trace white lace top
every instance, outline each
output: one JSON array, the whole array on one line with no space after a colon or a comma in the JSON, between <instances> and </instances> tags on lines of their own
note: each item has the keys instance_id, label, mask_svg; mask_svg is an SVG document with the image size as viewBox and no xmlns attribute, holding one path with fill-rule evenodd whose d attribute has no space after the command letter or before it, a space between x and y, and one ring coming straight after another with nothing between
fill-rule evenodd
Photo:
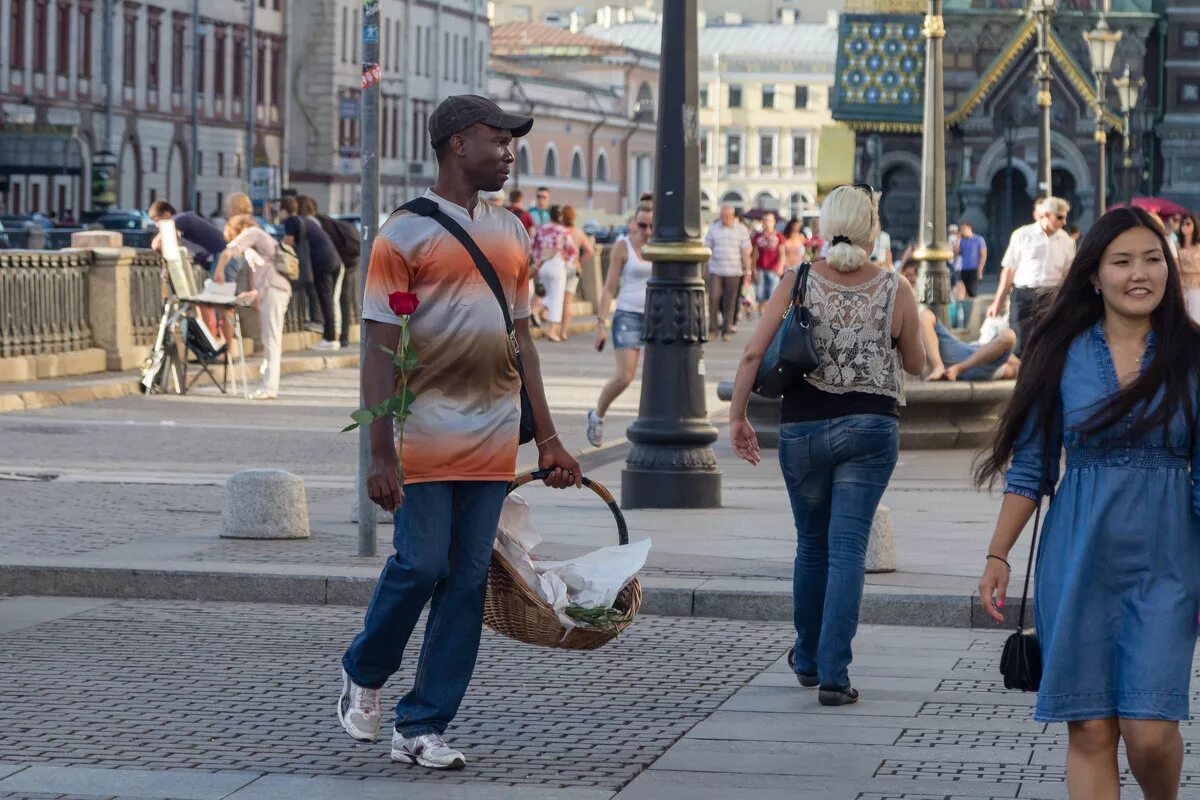
<instances>
[{"instance_id":1,"label":"white lace top","mask_svg":"<svg viewBox=\"0 0 1200 800\"><path fill-rule=\"evenodd\" d=\"M814 341L822 363L806 380L819 390L835 394L858 392L888 396L904 404L903 379L898 354L892 343L893 312L900 274L886 270L863 284L851 287L843 286L810 271L806 303L815 320Z\"/></svg>"}]
</instances>

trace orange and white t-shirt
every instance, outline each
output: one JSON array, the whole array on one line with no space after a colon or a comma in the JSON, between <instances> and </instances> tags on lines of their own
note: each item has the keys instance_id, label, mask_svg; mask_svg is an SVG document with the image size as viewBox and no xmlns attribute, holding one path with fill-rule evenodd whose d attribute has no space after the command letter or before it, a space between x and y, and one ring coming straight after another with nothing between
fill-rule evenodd
<instances>
[{"instance_id":1,"label":"orange and white t-shirt","mask_svg":"<svg viewBox=\"0 0 1200 800\"><path fill-rule=\"evenodd\" d=\"M515 474L520 422L520 377L499 304L464 247L434 219L402 211L392 216L379 230L371 251L363 309L364 319L399 325L401 320L391 311L387 297L398 290L416 293L420 304L409 322L411 345L420 363L409 384L416 397L405 426L402 459L405 482L511 480ZM529 235L510 211L478 200L472 213L427 190L425 197L433 200L471 236L496 270L514 320L529 317Z\"/></svg>"}]
</instances>

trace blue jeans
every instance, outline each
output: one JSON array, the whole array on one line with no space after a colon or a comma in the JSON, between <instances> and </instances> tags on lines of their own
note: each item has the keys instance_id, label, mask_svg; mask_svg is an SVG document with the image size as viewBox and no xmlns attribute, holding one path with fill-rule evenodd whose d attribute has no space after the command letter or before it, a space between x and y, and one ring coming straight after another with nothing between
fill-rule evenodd
<instances>
[{"instance_id":1,"label":"blue jeans","mask_svg":"<svg viewBox=\"0 0 1200 800\"><path fill-rule=\"evenodd\" d=\"M405 648L425 605L432 600L413 688L397 703L395 728L407 737L431 733L443 733L456 714L472 677L480 642L487 571L507 483L494 481L480 482L455 481L411 484L405 487L404 505L396 512L393 543L396 551L385 565L365 616L364 626L343 657L342 664L356 685L379 689L400 667Z\"/></svg>"},{"instance_id":2,"label":"blue jeans","mask_svg":"<svg viewBox=\"0 0 1200 800\"><path fill-rule=\"evenodd\" d=\"M768 301L778 286L781 281L781 276L769 270L757 269L756 284L756 298L758 303L764 303Z\"/></svg>"},{"instance_id":3,"label":"blue jeans","mask_svg":"<svg viewBox=\"0 0 1200 800\"><path fill-rule=\"evenodd\" d=\"M898 420L891 416L866 414L780 425L779 457L797 528L797 542L793 591L795 638L794 670L798 673L818 675L822 688L846 690L850 687L848 668L852 658L852 641L856 633L865 574L865 557L873 517L897 462L899 446Z\"/></svg>"},{"instance_id":4,"label":"blue jeans","mask_svg":"<svg viewBox=\"0 0 1200 800\"><path fill-rule=\"evenodd\" d=\"M962 342L939 321L935 321L935 330L938 340L940 358L946 367L957 365L972 356L981 346ZM1007 351L992 362L974 367L961 373L958 379L962 381L976 382L993 380L998 370L1007 363L1012 351Z\"/></svg>"}]
</instances>

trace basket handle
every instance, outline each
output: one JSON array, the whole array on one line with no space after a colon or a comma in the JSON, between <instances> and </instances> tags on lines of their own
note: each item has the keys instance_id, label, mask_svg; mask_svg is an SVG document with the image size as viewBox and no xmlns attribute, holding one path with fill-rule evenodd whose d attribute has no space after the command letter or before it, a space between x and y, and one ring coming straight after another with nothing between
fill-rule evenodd
<instances>
[{"instance_id":1,"label":"basket handle","mask_svg":"<svg viewBox=\"0 0 1200 800\"><path fill-rule=\"evenodd\" d=\"M583 486L590 489L605 502L614 517L617 526L619 545L628 545L629 541L627 523L613 496L607 488L602 484L585 476L581 479ZM522 486L535 481L543 480L550 475L551 470L538 470L518 476L508 484L507 493L511 493Z\"/></svg>"}]
</instances>

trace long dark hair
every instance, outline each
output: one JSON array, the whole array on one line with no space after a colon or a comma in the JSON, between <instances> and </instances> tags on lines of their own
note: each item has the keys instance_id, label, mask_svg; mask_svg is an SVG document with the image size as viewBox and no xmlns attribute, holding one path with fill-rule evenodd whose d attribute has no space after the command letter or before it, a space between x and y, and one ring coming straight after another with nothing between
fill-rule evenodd
<instances>
[{"instance_id":1,"label":"long dark hair","mask_svg":"<svg viewBox=\"0 0 1200 800\"><path fill-rule=\"evenodd\" d=\"M1189 211L1182 216L1178 237L1179 237L1179 246L1182 248L1200 245L1200 221L1195 214ZM1185 239L1189 238L1184 234L1182 225L1183 221L1191 221L1192 225L1192 231L1189 242Z\"/></svg>"},{"instance_id":2,"label":"long dark hair","mask_svg":"<svg viewBox=\"0 0 1200 800\"><path fill-rule=\"evenodd\" d=\"M1162 225L1141 208L1113 209L1096 221L1079 243L1079 249L1050 308L1041 318L1027 343L1014 393L1001 419L991 453L978 463L975 475L976 485L992 485L1002 474L1013 457L1016 441L1031 416L1044 426L1053 419L1059 403L1060 385L1070 344L1105 315L1103 298L1095 292L1093 281L1108 246L1123 233L1134 228L1149 228L1159 240L1169 269L1165 295L1150 317L1156 340L1153 358L1138 379L1099 406L1082 427L1082 433L1098 433L1137 409L1143 412L1126 436L1132 440L1154 428L1167 425L1182 408L1191 428L1196 414L1193 401L1200 369L1200 330L1192 324L1187 314L1179 269L1166 242Z\"/></svg>"}]
</instances>

